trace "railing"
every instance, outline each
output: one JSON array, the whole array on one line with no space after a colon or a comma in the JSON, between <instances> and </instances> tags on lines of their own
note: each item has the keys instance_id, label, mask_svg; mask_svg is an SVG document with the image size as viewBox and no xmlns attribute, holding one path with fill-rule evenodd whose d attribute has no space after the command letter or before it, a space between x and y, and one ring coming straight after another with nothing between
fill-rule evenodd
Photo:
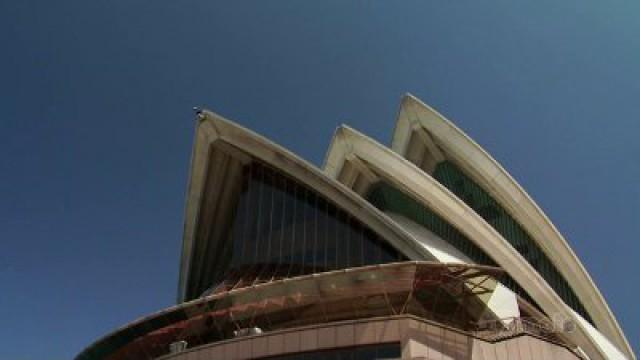
<instances>
[{"instance_id":1,"label":"railing","mask_svg":"<svg viewBox=\"0 0 640 360\"><path fill-rule=\"evenodd\" d=\"M515 317L503 318L505 319L495 320L479 321L477 325L478 327L474 334L483 339L493 342L502 340L525 334L533 335L558 344L569 346L561 334L573 331L575 327L569 322L563 319L555 319L555 322L545 318L540 319L536 318Z\"/></svg>"},{"instance_id":2,"label":"railing","mask_svg":"<svg viewBox=\"0 0 640 360\"><path fill-rule=\"evenodd\" d=\"M123 327L99 340L80 354L76 360L97 360L154 359L170 352L172 343L176 349L183 340L191 347L225 340L244 334L244 329L258 328L265 332L338 321L402 315L409 315L475 334L480 338L493 341L525 333L530 333L566 346L549 323L533 319L520 318L485 321L486 305L481 298L490 295L496 283L495 276L502 274L500 269L485 266L420 262L404 262L371 266L279 279L276 272L264 279L254 276L265 272L252 272L247 275L231 278L211 295L161 311Z\"/></svg>"}]
</instances>

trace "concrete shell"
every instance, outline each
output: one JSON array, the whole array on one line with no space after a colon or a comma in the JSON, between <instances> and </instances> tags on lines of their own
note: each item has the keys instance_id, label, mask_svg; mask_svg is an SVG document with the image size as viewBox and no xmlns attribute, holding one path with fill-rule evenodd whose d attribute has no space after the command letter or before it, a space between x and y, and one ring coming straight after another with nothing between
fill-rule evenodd
<instances>
[{"instance_id":1,"label":"concrete shell","mask_svg":"<svg viewBox=\"0 0 640 360\"><path fill-rule=\"evenodd\" d=\"M206 176L207 169L215 151L224 151L247 162L252 158L260 160L282 171L326 197L370 227L374 231L408 257L415 259L432 259L432 256L417 244L408 233L366 201L338 182L327 176L319 169L285 149L259 135L209 111L203 111L199 114L191 162L190 177L186 197L185 218L178 290L178 303L185 301L187 284L193 276L190 272L197 227L202 225L198 223L199 214L203 206L203 193L207 185ZM216 189L219 193L224 193L224 189ZM227 169L220 169L221 173Z\"/></svg>"},{"instance_id":2,"label":"concrete shell","mask_svg":"<svg viewBox=\"0 0 640 360\"><path fill-rule=\"evenodd\" d=\"M460 129L442 115L412 95L407 94L402 100L392 140L392 149L408 159L409 143L413 134L420 134L415 138L420 139L424 146L433 148L435 144L442 155L455 162L504 207L515 220L519 222L541 248L568 282L582 302L597 328L601 332L630 358L636 358L617 321L600 292L585 268L562 235L542 210L515 180L492 156Z\"/></svg>"},{"instance_id":3,"label":"concrete shell","mask_svg":"<svg viewBox=\"0 0 640 360\"><path fill-rule=\"evenodd\" d=\"M602 339L597 337L578 315L569 308L537 272L497 231L462 201L436 180L397 153L349 127L342 126L336 132L325 160L324 170L330 176L357 190L363 182L357 169L363 169L366 177L380 177L398 187L424 205L436 212L478 245L483 251L494 259L514 280L520 284L548 315L560 314L577 324L577 330L569 335L570 339L589 355L591 359L602 359L625 358L622 354L602 343ZM370 178L369 182L376 181Z\"/></svg>"}]
</instances>

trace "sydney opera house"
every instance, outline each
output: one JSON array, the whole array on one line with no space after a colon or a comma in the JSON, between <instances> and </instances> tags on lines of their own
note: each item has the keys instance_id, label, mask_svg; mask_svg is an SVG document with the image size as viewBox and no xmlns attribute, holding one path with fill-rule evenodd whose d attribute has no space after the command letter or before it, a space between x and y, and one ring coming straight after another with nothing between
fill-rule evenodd
<instances>
[{"instance_id":1,"label":"sydney opera house","mask_svg":"<svg viewBox=\"0 0 640 360\"><path fill-rule=\"evenodd\" d=\"M77 356L77 360L163 359L170 360L257 359L528 359L636 359L632 349L600 291L561 234L520 185L486 151L442 115L409 94L403 97L389 148L344 125L336 130L321 169L257 134L208 111L198 111L186 200L183 242L176 305L130 323L96 341Z\"/></svg>"}]
</instances>

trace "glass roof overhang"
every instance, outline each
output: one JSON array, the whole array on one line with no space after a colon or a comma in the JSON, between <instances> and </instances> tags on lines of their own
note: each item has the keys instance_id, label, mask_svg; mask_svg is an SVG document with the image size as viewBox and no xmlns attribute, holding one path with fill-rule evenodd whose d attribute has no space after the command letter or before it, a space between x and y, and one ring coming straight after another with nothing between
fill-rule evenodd
<instances>
[{"instance_id":1,"label":"glass roof overhang","mask_svg":"<svg viewBox=\"0 0 640 360\"><path fill-rule=\"evenodd\" d=\"M282 269L271 265L260 268L253 267L235 273L204 297L172 307L138 320L117 330L94 343L77 356L75 360L100 359L116 360L125 359L154 359L170 352L170 344L185 340L189 348L232 338L245 330L258 328L262 332L340 321L402 315L410 315L444 324L465 331L477 332L487 321L498 320L486 305L503 271L498 268L486 266L411 261L354 268L288 278L281 277Z\"/></svg>"}]
</instances>

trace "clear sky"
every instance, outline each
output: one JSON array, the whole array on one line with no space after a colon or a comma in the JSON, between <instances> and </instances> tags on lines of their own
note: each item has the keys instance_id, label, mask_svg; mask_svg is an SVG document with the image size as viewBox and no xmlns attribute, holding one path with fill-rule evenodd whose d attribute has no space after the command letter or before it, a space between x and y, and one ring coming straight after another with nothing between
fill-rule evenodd
<instances>
[{"instance_id":1,"label":"clear sky","mask_svg":"<svg viewBox=\"0 0 640 360\"><path fill-rule=\"evenodd\" d=\"M131 320L175 303L185 190L194 128L193 106L206 107L251 128L319 165L336 126L344 122L388 145L401 95L409 91L446 115L496 157L532 195L566 237L592 275L638 353L640 326L637 283L640 223L640 115L640 5L636 2L559 1L269 2L166 1L76 0L62 1L0 0L0 285L0 359L68 359L97 338Z\"/></svg>"}]
</instances>

